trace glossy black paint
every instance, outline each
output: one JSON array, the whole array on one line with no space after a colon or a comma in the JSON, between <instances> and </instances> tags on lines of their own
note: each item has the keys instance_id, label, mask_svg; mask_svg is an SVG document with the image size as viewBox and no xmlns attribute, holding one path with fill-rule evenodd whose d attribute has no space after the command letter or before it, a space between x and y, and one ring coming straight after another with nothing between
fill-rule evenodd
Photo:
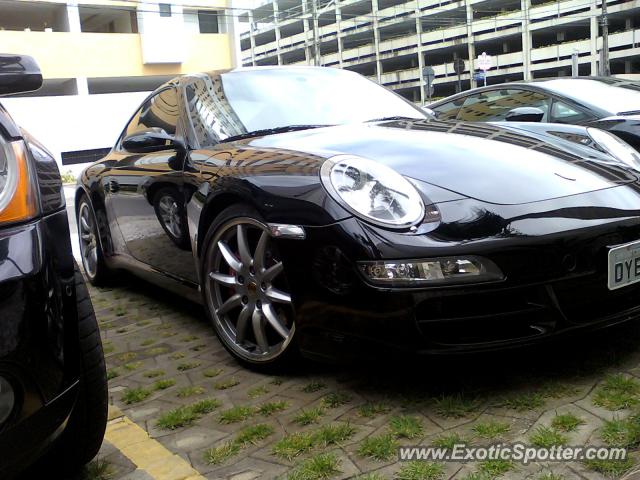
<instances>
[{"instance_id":1,"label":"glossy black paint","mask_svg":"<svg viewBox=\"0 0 640 480\"><path fill-rule=\"evenodd\" d=\"M75 403L80 369L73 260L61 181L55 160L35 139L19 130L0 105L0 141L24 141L27 146L30 166L33 170L39 198L41 214L28 222L0 226L0 374L9 379L17 393L17 404L8 421L0 426L0 478L11 478L38 458L63 430Z\"/></svg>"},{"instance_id":2,"label":"glossy black paint","mask_svg":"<svg viewBox=\"0 0 640 480\"><path fill-rule=\"evenodd\" d=\"M625 112L613 107L607 108L602 107L606 102L596 102L587 95L581 93L579 88L573 89L569 88L560 92L551 85L560 81L572 85L568 82L595 81L617 86L619 91L633 91L635 95L640 88L640 83L626 80L608 77L579 77L563 79L559 78L534 80L529 82L510 82L498 85L477 88L451 96L433 103L427 106L440 118L439 110L444 106L453 102L459 102L474 95L507 90L515 90L543 95L551 102L559 101L582 114L575 119L557 120L549 119L544 121L566 123L584 126L590 126L609 131L621 138L640 151L640 112L633 106L626 107ZM541 121L538 119L532 118L518 121Z\"/></svg>"},{"instance_id":3,"label":"glossy black paint","mask_svg":"<svg viewBox=\"0 0 640 480\"><path fill-rule=\"evenodd\" d=\"M304 240L276 239L291 288L301 346L306 355L332 357L374 343L381 349L422 353L472 351L524 344L580 328L597 327L638 317L640 287L635 285L611 292L606 287L606 248L640 238L640 186L638 172L594 148L566 138L584 131L578 127L540 125L534 130L523 124L474 124L423 119L349 124L274 134L198 147L188 127L178 131L189 152L168 151L143 155L124 151L118 146L103 160L84 170L77 194L89 196L102 229L101 236L108 266L126 268L165 287L197 299L200 280L202 241L211 222L221 210L235 203L249 203L268 222L302 225L307 233ZM381 162L397 170L412 182L427 205L434 205L442 215L440 222L425 222L414 230L391 231L354 217L329 196L320 182L319 171L325 159L337 154L353 154ZM466 254L479 255L493 260L505 274L505 281L484 284L414 288L382 288L371 285L360 274L355 262L368 260L424 258ZM174 188L184 203L191 249L181 248L165 234L151 206L157 188ZM194 79L182 77L168 84L179 92ZM181 104L182 125L188 125L186 107ZM170 165L177 157L184 164L181 171ZM585 291L588 298L577 301Z\"/></svg>"},{"instance_id":4,"label":"glossy black paint","mask_svg":"<svg viewBox=\"0 0 640 480\"><path fill-rule=\"evenodd\" d=\"M6 54L0 54L0 95L3 95L37 90L42 86L43 78L38 65L32 57L26 55Z\"/></svg>"}]
</instances>

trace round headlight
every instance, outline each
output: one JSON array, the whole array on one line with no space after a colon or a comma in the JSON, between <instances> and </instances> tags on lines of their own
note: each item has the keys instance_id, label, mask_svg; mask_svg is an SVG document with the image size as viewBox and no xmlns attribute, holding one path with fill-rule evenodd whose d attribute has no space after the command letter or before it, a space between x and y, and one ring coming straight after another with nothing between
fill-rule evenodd
<instances>
[{"instance_id":1,"label":"round headlight","mask_svg":"<svg viewBox=\"0 0 640 480\"><path fill-rule=\"evenodd\" d=\"M339 155L327 159L321 169L321 176L324 186L335 199L348 210L360 217L372 223L386 227L397 228L407 228L423 220L425 209L424 204L420 196L412 184L401 175L389 167L374 161L351 155Z\"/></svg>"},{"instance_id":2,"label":"round headlight","mask_svg":"<svg viewBox=\"0 0 640 480\"><path fill-rule=\"evenodd\" d=\"M640 170L640 154L626 142L615 135L600 129L589 127L587 131L592 140L608 153L632 168L636 170Z\"/></svg>"}]
</instances>

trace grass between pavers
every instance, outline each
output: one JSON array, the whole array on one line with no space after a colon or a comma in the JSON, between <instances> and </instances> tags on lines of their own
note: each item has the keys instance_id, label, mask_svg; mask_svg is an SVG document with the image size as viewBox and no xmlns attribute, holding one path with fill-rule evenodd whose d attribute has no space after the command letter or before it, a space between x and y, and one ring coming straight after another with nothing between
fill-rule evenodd
<instances>
[{"instance_id":1,"label":"grass between pavers","mask_svg":"<svg viewBox=\"0 0 640 480\"><path fill-rule=\"evenodd\" d=\"M211 398L199 401L189 405L179 407L163 414L159 418L156 424L159 428L163 429L174 430L184 426L191 425L194 421L218 408L221 403L218 399Z\"/></svg>"},{"instance_id":2,"label":"grass between pavers","mask_svg":"<svg viewBox=\"0 0 640 480\"><path fill-rule=\"evenodd\" d=\"M107 380L111 380L119 376L120 375L120 371L116 368L112 368L112 369L107 370Z\"/></svg>"},{"instance_id":3,"label":"grass between pavers","mask_svg":"<svg viewBox=\"0 0 640 480\"><path fill-rule=\"evenodd\" d=\"M322 405L328 408L337 408L351 402L352 400L352 396L345 392L332 392L322 397Z\"/></svg>"},{"instance_id":4,"label":"grass between pavers","mask_svg":"<svg viewBox=\"0 0 640 480\"><path fill-rule=\"evenodd\" d=\"M228 424L241 422L255 415L261 415L267 417L284 410L289 407L289 403L285 401L277 401L273 402L266 402L257 406L253 406L239 405L226 410L220 414L219 423Z\"/></svg>"},{"instance_id":5,"label":"grass between pavers","mask_svg":"<svg viewBox=\"0 0 640 480\"><path fill-rule=\"evenodd\" d=\"M529 440L532 445L536 447L549 449L554 446L566 445L569 440L567 436L551 427L545 426L540 426L529 436Z\"/></svg>"},{"instance_id":6,"label":"grass between pavers","mask_svg":"<svg viewBox=\"0 0 640 480\"><path fill-rule=\"evenodd\" d=\"M334 453L323 453L305 460L299 464L292 472L287 475L287 480L321 480L330 478L341 472L339 468L341 461Z\"/></svg>"},{"instance_id":7,"label":"grass between pavers","mask_svg":"<svg viewBox=\"0 0 640 480\"><path fill-rule=\"evenodd\" d=\"M82 480L111 480L113 476L114 472L113 468L109 462L101 458L97 458L89 463L83 468L82 475Z\"/></svg>"},{"instance_id":8,"label":"grass between pavers","mask_svg":"<svg viewBox=\"0 0 640 480\"><path fill-rule=\"evenodd\" d=\"M180 398L185 398L196 395L200 395L205 392L205 388L201 386L186 386L181 388L177 391L176 396Z\"/></svg>"},{"instance_id":9,"label":"grass between pavers","mask_svg":"<svg viewBox=\"0 0 640 480\"><path fill-rule=\"evenodd\" d=\"M602 474L603 475L608 478L619 478L631 469L634 465L633 459L628 455L627 458L623 460L589 460L584 462L584 465L589 469Z\"/></svg>"},{"instance_id":10,"label":"grass between pavers","mask_svg":"<svg viewBox=\"0 0 640 480\"><path fill-rule=\"evenodd\" d=\"M640 382L632 378L626 377L621 374L608 375L603 382L597 388L593 396L593 404L611 410L619 410L631 407L637 405L640 401Z\"/></svg>"},{"instance_id":11,"label":"grass between pavers","mask_svg":"<svg viewBox=\"0 0 640 480\"><path fill-rule=\"evenodd\" d=\"M157 381L153 384L153 388L156 390L164 390L169 388L175 385L176 384L176 380L172 378L168 378L170 379L162 379Z\"/></svg>"},{"instance_id":12,"label":"grass between pavers","mask_svg":"<svg viewBox=\"0 0 640 480\"><path fill-rule=\"evenodd\" d=\"M234 441L228 441L220 445L209 449L204 452L204 460L209 464L220 464L229 458L239 453L241 449L241 445Z\"/></svg>"},{"instance_id":13,"label":"grass between pavers","mask_svg":"<svg viewBox=\"0 0 640 480\"><path fill-rule=\"evenodd\" d=\"M524 392L502 398L495 406L502 407L521 412L532 410L539 408L545 405L546 401L542 394L538 392Z\"/></svg>"},{"instance_id":14,"label":"grass between pavers","mask_svg":"<svg viewBox=\"0 0 640 480\"><path fill-rule=\"evenodd\" d=\"M560 432L571 432L575 431L578 427L585 424L585 421L581 418L570 412L563 414L558 414L553 418L551 423L551 427Z\"/></svg>"},{"instance_id":15,"label":"grass between pavers","mask_svg":"<svg viewBox=\"0 0 640 480\"><path fill-rule=\"evenodd\" d=\"M257 445L258 443L274 433L274 428L266 424L258 424L246 427L239 432L233 440L227 441L220 445L209 449L204 452L204 461L210 464L221 464L229 458L239 453L241 449L251 445Z\"/></svg>"},{"instance_id":16,"label":"grass between pavers","mask_svg":"<svg viewBox=\"0 0 640 480\"><path fill-rule=\"evenodd\" d=\"M136 362L132 362L124 364L122 367L128 371L133 371L138 369L139 368L143 365L143 362L142 361L138 361Z\"/></svg>"},{"instance_id":17,"label":"grass between pavers","mask_svg":"<svg viewBox=\"0 0 640 480\"><path fill-rule=\"evenodd\" d=\"M247 396L252 399L254 399L269 393L269 389L266 386L262 385L263 386L259 386L249 389L247 392Z\"/></svg>"},{"instance_id":18,"label":"grass between pavers","mask_svg":"<svg viewBox=\"0 0 640 480\"><path fill-rule=\"evenodd\" d=\"M305 385L300 389L302 392L309 393L313 393L321 390L326 388L326 385L321 382L313 381Z\"/></svg>"},{"instance_id":19,"label":"grass between pavers","mask_svg":"<svg viewBox=\"0 0 640 480\"><path fill-rule=\"evenodd\" d=\"M204 370L201 374L205 377L210 378L216 377L223 373L223 369L219 368L215 368L213 369Z\"/></svg>"},{"instance_id":20,"label":"grass between pavers","mask_svg":"<svg viewBox=\"0 0 640 480\"><path fill-rule=\"evenodd\" d=\"M291 460L300 455L308 452L317 447L321 447L325 448L332 445L340 446L357 432L357 428L347 423L342 424L331 424L325 425L314 431L298 432L286 435L272 446L272 454L286 459Z\"/></svg>"},{"instance_id":21,"label":"grass between pavers","mask_svg":"<svg viewBox=\"0 0 640 480\"><path fill-rule=\"evenodd\" d=\"M358 446L357 452L360 456L379 461L388 461L396 455L399 444L392 434L388 433L367 437Z\"/></svg>"},{"instance_id":22,"label":"grass between pavers","mask_svg":"<svg viewBox=\"0 0 640 480\"><path fill-rule=\"evenodd\" d=\"M403 464L395 475L394 478L398 480L439 480L444 478L445 474L443 465L439 463L423 461L411 461Z\"/></svg>"},{"instance_id":23,"label":"grass between pavers","mask_svg":"<svg viewBox=\"0 0 640 480\"><path fill-rule=\"evenodd\" d=\"M241 422L249 418L255 414L255 408L248 406L235 406L221 413L219 417L219 422L223 424L228 424Z\"/></svg>"},{"instance_id":24,"label":"grass between pavers","mask_svg":"<svg viewBox=\"0 0 640 480\"><path fill-rule=\"evenodd\" d=\"M380 474L376 472L369 472L371 473L367 473L354 477L354 480L387 480L387 478Z\"/></svg>"},{"instance_id":25,"label":"grass between pavers","mask_svg":"<svg viewBox=\"0 0 640 480\"><path fill-rule=\"evenodd\" d=\"M445 395L433 399L434 411L439 415L446 418L463 418L475 412L480 408L481 402L477 397L468 397L462 394L457 394L453 395Z\"/></svg>"},{"instance_id":26,"label":"grass between pavers","mask_svg":"<svg viewBox=\"0 0 640 480\"><path fill-rule=\"evenodd\" d=\"M483 438L492 440L501 436L509 432L511 428L509 424L504 422L501 422L493 420L488 420L490 421L476 423L472 428L472 430L476 436Z\"/></svg>"},{"instance_id":27,"label":"grass between pavers","mask_svg":"<svg viewBox=\"0 0 640 480\"><path fill-rule=\"evenodd\" d=\"M401 415L392 417L389 421L389 431L397 438L414 439L421 436L423 432L423 425L421 420L417 417L409 415Z\"/></svg>"},{"instance_id":28,"label":"grass between pavers","mask_svg":"<svg viewBox=\"0 0 640 480\"><path fill-rule=\"evenodd\" d=\"M388 413L392 408L388 403L384 402L368 402L358 408L358 415L365 418L372 418L376 416Z\"/></svg>"},{"instance_id":29,"label":"grass between pavers","mask_svg":"<svg viewBox=\"0 0 640 480\"><path fill-rule=\"evenodd\" d=\"M213 385L216 390L226 390L238 385L240 381L233 377L218 382Z\"/></svg>"},{"instance_id":30,"label":"grass between pavers","mask_svg":"<svg viewBox=\"0 0 640 480\"><path fill-rule=\"evenodd\" d=\"M143 376L147 378L155 378L166 375L164 370L151 370L144 373Z\"/></svg>"},{"instance_id":31,"label":"grass between pavers","mask_svg":"<svg viewBox=\"0 0 640 480\"><path fill-rule=\"evenodd\" d=\"M193 369L199 367L201 364L198 362L183 362L179 364L176 367L178 371L185 371Z\"/></svg>"},{"instance_id":32,"label":"grass between pavers","mask_svg":"<svg viewBox=\"0 0 640 480\"><path fill-rule=\"evenodd\" d=\"M563 475L554 473L552 472L545 472L538 476L535 480L565 480L565 478Z\"/></svg>"},{"instance_id":33,"label":"grass between pavers","mask_svg":"<svg viewBox=\"0 0 640 480\"><path fill-rule=\"evenodd\" d=\"M627 418L623 419L617 418L609 421L605 421L600 433L602 440L609 446L614 447L633 448L640 445L640 413L637 413Z\"/></svg>"},{"instance_id":34,"label":"grass between pavers","mask_svg":"<svg viewBox=\"0 0 640 480\"><path fill-rule=\"evenodd\" d=\"M433 440L431 443L434 446L451 450L457 445L467 445L470 443L468 439L458 433L454 432L455 433L441 435Z\"/></svg>"},{"instance_id":35,"label":"grass between pavers","mask_svg":"<svg viewBox=\"0 0 640 480\"><path fill-rule=\"evenodd\" d=\"M136 388L129 388L125 389L121 397L121 401L128 405L141 402L151 395L152 391L142 387Z\"/></svg>"},{"instance_id":36,"label":"grass between pavers","mask_svg":"<svg viewBox=\"0 0 640 480\"><path fill-rule=\"evenodd\" d=\"M305 410L301 409L299 413L294 417L293 422L299 425L304 426L309 425L314 423L318 423L319 419L323 416L325 412L322 407L316 407Z\"/></svg>"}]
</instances>

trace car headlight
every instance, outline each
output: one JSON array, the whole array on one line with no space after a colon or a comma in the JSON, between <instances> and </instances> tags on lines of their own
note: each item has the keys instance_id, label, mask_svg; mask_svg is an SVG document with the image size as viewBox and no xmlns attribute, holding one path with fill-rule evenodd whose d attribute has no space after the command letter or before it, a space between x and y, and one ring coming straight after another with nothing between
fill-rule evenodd
<instances>
[{"instance_id":1,"label":"car headlight","mask_svg":"<svg viewBox=\"0 0 640 480\"><path fill-rule=\"evenodd\" d=\"M359 262L360 270L370 282L382 286L416 286L478 282L500 281L504 279L504 275L497 265L487 258L475 256L460 256L458 257L443 257L424 259L404 260L371 261Z\"/></svg>"},{"instance_id":2,"label":"car headlight","mask_svg":"<svg viewBox=\"0 0 640 480\"><path fill-rule=\"evenodd\" d=\"M392 169L380 163L360 157L349 155L339 155L327 159L321 167L321 177L323 184L332 197L348 210L367 221L384 227L397 228L406 228L414 225L421 221L425 214L425 206L419 194L412 184L401 175Z\"/></svg>"},{"instance_id":3,"label":"car headlight","mask_svg":"<svg viewBox=\"0 0 640 480\"><path fill-rule=\"evenodd\" d=\"M21 141L7 142L0 141L0 224L24 221L34 217L38 211L38 200L27 157L25 144Z\"/></svg>"},{"instance_id":4,"label":"car headlight","mask_svg":"<svg viewBox=\"0 0 640 480\"><path fill-rule=\"evenodd\" d=\"M619 160L632 168L636 170L640 170L640 154L632 147L623 140L615 135L603 130L597 128L589 127L588 126L587 131L592 140L606 152L612 155Z\"/></svg>"}]
</instances>

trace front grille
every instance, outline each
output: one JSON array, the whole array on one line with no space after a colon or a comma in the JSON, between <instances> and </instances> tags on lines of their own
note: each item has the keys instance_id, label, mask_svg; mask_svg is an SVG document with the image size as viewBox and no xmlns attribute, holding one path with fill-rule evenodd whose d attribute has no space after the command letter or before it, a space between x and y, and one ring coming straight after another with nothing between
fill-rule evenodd
<instances>
[{"instance_id":1,"label":"front grille","mask_svg":"<svg viewBox=\"0 0 640 480\"><path fill-rule=\"evenodd\" d=\"M599 274L557 283L553 287L560 308L569 322L580 324L595 321L612 315L621 314L629 310L640 307L640 282L612 291L607 288L607 274Z\"/></svg>"},{"instance_id":2,"label":"front grille","mask_svg":"<svg viewBox=\"0 0 640 480\"><path fill-rule=\"evenodd\" d=\"M429 298L418 303L415 310L416 320L419 329L426 340L439 345L459 346L486 343L524 340L578 326L627 315L640 315L640 282L626 287L611 291L607 288L606 274L593 274L580 277L576 277L537 286L530 286L468 294L463 294Z\"/></svg>"}]
</instances>

